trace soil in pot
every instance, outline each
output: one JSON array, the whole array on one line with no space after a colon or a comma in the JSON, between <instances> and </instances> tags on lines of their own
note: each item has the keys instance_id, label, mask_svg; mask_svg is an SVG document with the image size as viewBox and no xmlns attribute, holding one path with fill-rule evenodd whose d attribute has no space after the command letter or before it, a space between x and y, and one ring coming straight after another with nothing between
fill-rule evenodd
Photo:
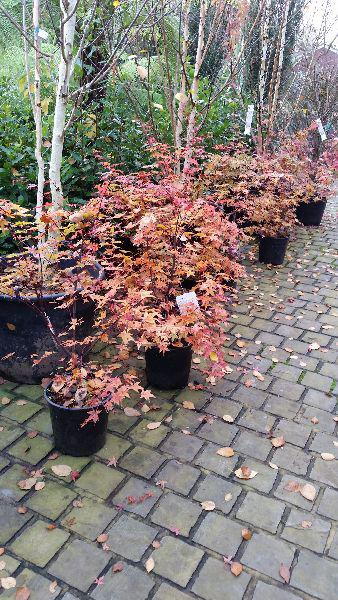
<instances>
[{"instance_id":1,"label":"soil in pot","mask_svg":"<svg viewBox=\"0 0 338 600\"><path fill-rule=\"evenodd\" d=\"M297 206L296 213L297 218L303 225L310 226L320 226L325 209L327 201L323 200L324 201L311 201L307 203L302 202Z\"/></svg>"},{"instance_id":2,"label":"soil in pot","mask_svg":"<svg viewBox=\"0 0 338 600\"><path fill-rule=\"evenodd\" d=\"M146 366L146 375L148 384L155 387L163 390L180 389L186 387L188 383L191 368L192 354L192 349L188 344L180 347L172 347L165 353L160 352L158 348L154 347L147 350L145 354Z\"/></svg>"},{"instance_id":3,"label":"soil in pot","mask_svg":"<svg viewBox=\"0 0 338 600\"><path fill-rule=\"evenodd\" d=\"M41 310L42 308L50 320L56 335L65 333L68 329L72 316L69 310L57 308L64 302L65 297L61 293L43 295L42 299L35 297L17 297L0 294L0 358L8 357L0 361L0 375L6 379L18 383L33 384L40 383L43 378L51 375L60 364L64 355L57 347ZM81 320L76 332L76 339L80 341L90 335L94 319L95 304L91 301L84 301L79 295L76 300L76 318ZM103 275L103 271L99 266L93 269L92 276L100 279ZM34 364L34 358L41 357L46 351L51 353L38 364ZM67 336L62 336L61 340L65 341Z\"/></svg>"},{"instance_id":4,"label":"soil in pot","mask_svg":"<svg viewBox=\"0 0 338 600\"><path fill-rule=\"evenodd\" d=\"M278 265L283 264L286 252L288 238L262 237L259 242L259 262L267 264Z\"/></svg>"},{"instance_id":5,"label":"soil in pot","mask_svg":"<svg viewBox=\"0 0 338 600\"><path fill-rule=\"evenodd\" d=\"M49 387L45 391L45 398L49 407L54 438L55 448L64 454L74 456L89 456L99 451L105 445L108 420L108 412L101 405L98 420L96 423L91 421L82 427L80 426L84 423L93 407L87 408L68 408L54 402Z\"/></svg>"}]
</instances>

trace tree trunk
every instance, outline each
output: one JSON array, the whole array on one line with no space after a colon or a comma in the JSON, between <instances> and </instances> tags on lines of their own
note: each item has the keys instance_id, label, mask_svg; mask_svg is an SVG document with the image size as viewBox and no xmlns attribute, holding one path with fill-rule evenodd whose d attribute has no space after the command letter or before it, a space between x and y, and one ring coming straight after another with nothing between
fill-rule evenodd
<instances>
[{"instance_id":1,"label":"tree trunk","mask_svg":"<svg viewBox=\"0 0 338 600\"><path fill-rule=\"evenodd\" d=\"M62 0L60 0L60 8L62 17L60 34L61 40L61 54L59 67L58 83L55 106L53 132L49 174L52 206L52 210L55 211L62 209L64 202L61 180L61 169L64 141L64 130L65 126L66 112L69 90L69 83L71 72L72 55L76 21L76 0L69 0L66 9Z\"/></svg>"},{"instance_id":2,"label":"tree trunk","mask_svg":"<svg viewBox=\"0 0 338 600\"><path fill-rule=\"evenodd\" d=\"M267 0L264 7L265 0L261 0L261 23L260 27L261 49L261 58L259 76L258 99L258 150L261 152L263 148L263 124L264 104L264 100L266 80L268 46L268 30L270 18L270 10L271 0Z\"/></svg>"},{"instance_id":3,"label":"tree trunk","mask_svg":"<svg viewBox=\"0 0 338 600\"><path fill-rule=\"evenodd\" d=\"M34 0L33 7L33 22L35 42L34 57L34 110L33 108L35 123L35 153L38 169L37 194L35 215L40 239L39 241L42 242L44 237L45 229L44 225L41 221L43 206L43 200L45 177L45 166L42 154L42 122L41 99L41 86L40 63L41 55L40 51L41 47L41 41L39 35L40 9L40 0Z\"/></svg>"},{"instance_id":4,"label":"tree trunk","mask_svg":"<svg viewBox=\"0 0 338 600\"><path fill-rule=\"evenodd\" d=\"M278 63L275 81L275 86L274 84L269 120L269 131L271 134L272 131L278 99L281 80L281 77L284 59L284 55L286 32L288 17L290 5L290 0L285 0L282 24L281 25L281 31L279 49L278 59Z\"/></svg>"},{"instance_id":5,"label":"tree trunk","mask_svg":"<svg viewBox=\"0 0 338 600\"><path fill-rule=\"evenodd\" d=\"M188 48L189 38L189 18L190 14L191 0L184 0L182 8L183 36L181 54L180 61L181 59L181 78L179 94L179 102L177 114L175 137L175 145L178 150L182 148L182 136L184 115L184 111L187 103L186 88ZM177 167L179 173L180 170L180 159L178 159L178 163Z\"/></svg>"}]
</instances>

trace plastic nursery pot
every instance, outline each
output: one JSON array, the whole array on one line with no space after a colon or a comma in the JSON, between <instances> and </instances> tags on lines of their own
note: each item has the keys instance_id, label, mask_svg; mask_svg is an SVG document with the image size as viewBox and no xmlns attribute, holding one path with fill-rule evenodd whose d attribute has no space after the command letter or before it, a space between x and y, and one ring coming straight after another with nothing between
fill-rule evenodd
<instances>
[{"instance_id":1,"label":"plastic nursery pot","mask_svg":"<svg viewBox=\"0 0 338 600\"><path fill-rule=\"evenodd\" d=\"M288 238L262 237L259 242L259 262L269 264L275 265L279 265L283 264L284 259L288 242Z\"/></svg>"},{"instance_id":2,"label":"plastic nursery pot","mask_svg":"<svg viewBox=\"0 0 338 600\"><path fill-rule=\"evenodd\" d=\"M91 421L82 427L81 426L88 417L90 412L95 407L85 408L68 408L53 402L53 398L49 385L45 391L45 399L49 407L54 438L55 448L64 454L74 456L89 456L99 451L105 445L108 420L108 414L104 408L104 405L100 405L101 408L97 423Z\"/></svg>"},{"instance_id":3,"label":"plastic nursery pot","mask_svg":"<svg viewBox=\"0 0 338 600\"><path fill-rule=\"evenodd\" d=\"M43 378L51 375L60 364L63 354L57 348L45 319L41 312L41 307L50 320L56 335L63 334L67 331L71 318L69 310L57 308L65 301L65 296L61 293L43 295L42 299L35 297L16 297L0 294L0 358L8 355L8 358L0 360L0 375L6 379L17 383L34 384L40 383ZM84 302L79 294L76 301L76 318L81 321L76 330L76 338L79 342L90 335L94 320L95 303L91 301ZM101 279L104 275L103 269L98 265L91 269L92 276L97 279ZM41 356L46 352L52 352L38 364L33 365L34 355ZM1 259L0 266L5 263L5 259ZM62 336L62 341L66 340L68 336Z\"/></svg>"},{"instance_id":4,"label":"plastic nursery pot","mask_svg":"<svg viewBox=\"0 0 338 600\"><path fill-rule=\"evenodd\" d=\"M297 206L296 213L297 218L303 225L310 226L320 226L325 209L327 201L323 200L319 201L302 202Z\"/></svg>"},{"instance_id":5,"label":"plastic nursery pot","mask_svg":"<svg viewBox=\"0 0 338 600\"><path fill-rule=\"evenodd\" d=\"M146 371L146 375L148 384L157 388L164 390L179 389L187 386L189 379L192 357L192 351L191 346L187 345L180 347L172 347L166 352L162 354L156 346L145 351Z\"/></svg>"}]
</instances>

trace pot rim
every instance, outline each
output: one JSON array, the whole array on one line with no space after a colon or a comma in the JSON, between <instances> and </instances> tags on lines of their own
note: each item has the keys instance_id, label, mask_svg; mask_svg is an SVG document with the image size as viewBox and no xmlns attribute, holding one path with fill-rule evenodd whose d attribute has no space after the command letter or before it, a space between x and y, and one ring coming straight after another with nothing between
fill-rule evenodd
<instances>
[{"instance_id":1,"label":"pot rim","mask_svg":"<svg viewBox=\"0 0 338 600\"><path fill-rule=\"evenodd\" d=\"M47 387L44 390L44 397L48 404L49 404L59 409L69 411L82 411L86 410L86 411L94 409L101 407L101 408L105 408L105 403L103 402L92 406L82 407L66 407L62 405L56 403L52 401L49 395L52 383L49 383Z\"/></svg>"},{"instance_id":2,"label":"pot rim","mask_svg":"<svg viewBox=\"0 0 338 600\"><path fill-rule=\"evenodd\" d=\"M260 237L263 241L263 239L280 240L289 240L289 236L264 236L261 234L260 233Z\"/></svg>"},{"instance_id":3,"label":"pot rim","mask_svg":"<svg viewBox=\"0 0 338 600\"><path fill-rule=\"evenodd\" d=\"M40 301L47 301L56 300L62 298L66 298L69 294L62 293L46 294L42 294L42 297L40 298L37 296L12 296L5 294L0 293L0 299L7 300L21 304L28 302L31 304L36 303ZM95 261L94 265L98 268L99 272L97 280L101 282L104 277L104 269L99 263ZM76 292L80 292L83 288L80 287ZM0 261L5 259L7 257L1 257Z\"/></svg>"}]
</instances>

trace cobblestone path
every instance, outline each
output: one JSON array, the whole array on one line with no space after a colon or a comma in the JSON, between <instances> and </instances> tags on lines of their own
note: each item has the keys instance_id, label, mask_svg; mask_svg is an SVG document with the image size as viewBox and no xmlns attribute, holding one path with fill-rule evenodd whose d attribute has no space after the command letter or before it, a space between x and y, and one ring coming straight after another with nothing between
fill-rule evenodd
<instances>
[{"instance_id":1,"label":"cobblestone path","mask_svg":"<svg viewBox=\"0 0 338 600\"><path fill-rule=\"evenodd\" d=\"M20 587L27 586L31 600L63 599L128 600L289 600L304 599L338 600L338 456L336 404L338 391L337 378L338 292L334 264L337 253L337 232L327 216L323 227L296 230L284 267L271 269L255 264L249 268L249 277L240 290L228 326L229 375L208 390L185 390L172 395L159 392L154 402L161 407L137 418L121 412L110 417L107 445L93 458L49 457L53 452L50 421L38 386L0 385L0 546L5 549L0 558L0 578L11 576L16 580L16 588L0 591L2 599L15 599ZM16 483L28 477L30 471L42 469L45 476L43 489L21 490ZM74 480L54 475L50 467L65 463L80 475ZM252 479L239 479L234 472L244 466L258 473ZM245 567L237 577L230 571L229 556ZM227 458L216 452L225 446L233 449L234 455ZM157 429L148 430L147 423L163 421ZM214 510L205 510L201 503L214 502ZM106 532L109 538L98 543L95 538Z\"/></svg>"}]
</instances>

